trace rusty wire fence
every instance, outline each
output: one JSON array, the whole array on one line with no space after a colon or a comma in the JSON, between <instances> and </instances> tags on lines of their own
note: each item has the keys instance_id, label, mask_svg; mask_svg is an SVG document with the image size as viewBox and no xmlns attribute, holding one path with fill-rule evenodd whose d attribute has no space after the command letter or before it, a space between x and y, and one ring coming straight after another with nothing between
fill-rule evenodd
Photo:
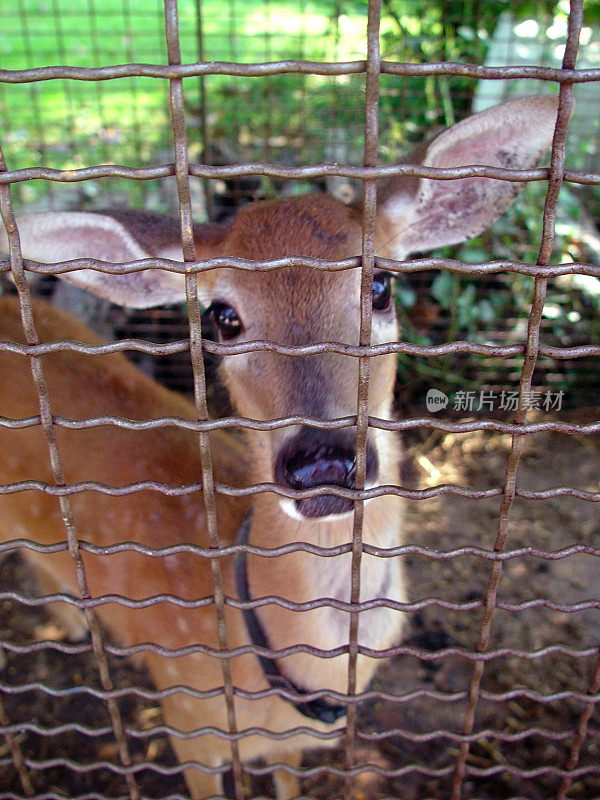
<instances>
[{"instance_id":1,"label":"rusty wire fence","mask_svg":"<svg viewBox=\"0 0 600 800\"><path fill-rule=\"evenodd\" d=\"M334 699L348 706L342 754L335 761L314 759L297 772L313 797L352 792L397 797L582 797L600 797L600 736L598 712L600 665L597 628L581 647L567 637L560 643L495 644L494 625L503 613L524 619L530 608L541 607L567 619L587 610L597 619L600 607L596 586L590 583L585 599L567 603L562 595L514 602L502 595L501 579L518 559L534 559L545 568L583 553L598 564L600 549L596 527L546 549L528 539L517 548L510 534L518 504L532 501L543 517L545 503L553 502L553 513L570 501L597 508L598 449L579 450L591 460L596 489L569 485L523 488L518 482L529 437L541 434L591 441L600 431L600 421L528 419L527 403L538 358L598 358L599 346L556 347L544 344L539 331L548 283L557 277L576 273L600 279L600 269L594 264L551 264L557 196L564 181L579 186L599 186L600 174L566 169L563 159L575 85L600 80L599 70L575 68L584 3L572 0L562 67L495 67L446 62L416 64L381 61L379 45L380 3L369 1L367 60L339 63L292 61L255 64L181 62L176 0L165 0L166 65L137 63L89 68L58 66L0 72L3 84L54 80L93 81L148 77L168 82L175 163L151 167L86 166L66 171L38 166L13 170L0 163L1 214L14 249L1 271L11 273L19 295L27 344L11 348L30 357L40 408L39 418L0 421L4 427L42 425L52 465L53 484L2 485L2 495L30 489L57 497L65 527L65 548L73 555L80 598L57 593L51 597L83 608L92 642L76 645L50 639L24 642L3 635L0 646L8 661L45 654L46 673L23 682L13 668L0 675L0 723L6 746L0 750L0 790L6 798L63 796L59 774L74 773L78 781L69 796L101 797L180 796L184 785L160 783L181 775L182 767L165 758L153 758L156 748L137 746L166 731L158 723L137 731L127 715L131 698L159 700L166 694L149 686L124 685L114 677L116 664L136 650L106 642L93 609L102 599L90 597L82 555L88 546L72 515L70 497L84 491L121 494L149 491L182 495L199 489L157 483L116 488L97 483L66 484L55 429L70 423L54 416L43 373L43 355L53 348L38 341L26 271L55 275L68 269L91 267L113 275L141 269L139 263L111 265L92 259L42 266L21 260L10 187L31 180L78 182L109 176L135 181L176 177L185 265L153 259L153 265L185 274L190 340L163 345L126 339L110 345L76 346L81 353L99 354L119 350L145 350L159 355L183 349L191 353L202 466L201 482L208 520L209 548L194 551L210 560L214 585L212 597L220 624L220 648L210 652L223 663L223 695L227 716L235 797L244 797L246 777L268 775L273 768L240 763L233 699L237 690L232 683L224 622L226 605L245 606L224 594L219 560L246 546L221 546L215 510L215 494L238 496L269 490L292 498L297 495L274 486L231 487L214 481L207 433L223 423L208 418L202 351L225 355L243 351L246 346L220 345L204 340L196 292L196 274L224 264L224 260L195 261L189 179L264 175L279 179L338 176L362 181L364 189L360 343L343 351L358 358L361 376L356 418L319 424L323 427L344 424L357 426L357 489L344 492L355 500L352 550L348 691ZM393 670L429 673L421 684L379 683L363 694L355 691L364 500L387 491L414 503L417 515L430 499L501 503L495 514L496 536L487 548L476 538L440 548L434 539L425 545L420 540L388 550L368 549L373 555L418 559L442 570L456 562L480 563L486 581L477 594L457 599L451 590L398 605L398 614L434 609L443 632L444 614L473 614L478 631L470 647L440 634L433 644L418 636L374 657L393 657ZM247 78L286 74L366 76L364 166L283 167L262 163L218 167L189 161L183 81L216 74ZM559 110L549 169L516 170L470 166L440 170L411 165L378 167L378 95L381 76L425 76L460 75L491 81L510 78L534 79L559 85ZM401 174L442 179L479 175L510 181L548 181L539 254L535 264L507 261L472 264L437 257L398 264L376 257L373 246L377 179ZM376 265L397 275L432 268L475 277L503 271L535 278L526 344L503 346L457 341L435 348L402 342L371 348L371 282ZM522 355L518 409L512 421L450 422L429 417L388 422L368 417L369 358L384 351L433 357L474 351L486 358ZM365 489L366 434L370 425L401 431L420 429L456 435L480 431L508 437L501 482L489 487L436 483L427 489L392 486ZM33 692L52 699L57 716L61 705L96 699L109 721L93 732L78 718L47 726L26 715ZM99 676L95 682L83 671L74 685L52 683L53 657L88 654ZM68 732L92 739L102 733L103 750L82 761L78 750L56 753L52 743ZM481 708L518 706L518 725L494 717L497 727L481 727ZM1 600L15 607L44 605L50 600L2 588ZM559 661L573 682L544 691L543 673L556 671ZM418 717L429 700L432 729L411 725L410 707ZM437 670L455 673L460 662L462 682L437 685ZM32 540L3 543L1 553L42 547ZM505 670L511 681L485 685L487 673ZM95 420L86 425L137 425L128 420ZM259 424L230 417L226 426L254 428ZM254 343L255 347L288 353L278 343ZM299 544L263 554L267 557L302 549ZM299 644L289 651L331 655ZM323 345L316 344L293 351L300 357ZM457 717L451 725L445 709L451 704ZM43 744L33 754L29 748L35 736ZM173 550L148 549L153 555L168 556ZM365 706L371 728L359 722ZM435 750L443 750L447 760L440 765ZM148 774L159 780L147 790ZM403 718L388 711L407 708ZM109 773L111 780L99 782L99 774ZM277 659L282 653L266 650L266 655ZM256 698L278 690L253 693Z\"/></svg>"}]
</instances>

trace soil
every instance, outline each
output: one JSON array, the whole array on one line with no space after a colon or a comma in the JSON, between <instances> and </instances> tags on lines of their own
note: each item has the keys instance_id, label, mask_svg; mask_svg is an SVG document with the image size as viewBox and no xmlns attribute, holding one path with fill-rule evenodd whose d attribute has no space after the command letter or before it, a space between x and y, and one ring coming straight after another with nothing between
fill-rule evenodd
<instances>
[{"instance_id":1,"label":"soil","mask_svg":"<svg viewBox=\"0 0 600 800\"><path fill-rule=\"evenodd\" d=\"M473 730L486 732L469 749L463 798L488 800L555 797L562 781L558 773L568 762L572 737L586 704L556 692L588 692L600 641L600 504L566 495L539 500L516 499L509 516L507 550L530 546L550 553L578 544L592 546L597 552L552 559L522 554L504 562L497 599L499 604L527 603L526 608L497 608L493 611L489 649L510 648L511 652L485 662ZM465 702L475 663L452 649L477 650L481 629L482 606L492 562L477 555L460 554L445 561L414 553L408 557L411 602L424 601L412 614L407 642L413 652L398 654L379 669L374 688L400 697L363 703L360 709L356 759L373 767L354 780L353 791L358 800L388 797L416 800L449 797L459 743L453 735L463 730ZM99 687L97 668L91 654L71 655L45 648L26 654L4 650L0 681L4 687L36 682L72 691L59 697L37 689L2 695L6 716L11 723L44 727L70 723L97 727L110 726L105 701L75 690L82 686ZM461 435L426 432L408 442L403 482L413 489L450 483L476 489L502 487L511 437L486 431ZM119 797L127 795L123 777L107 768L84 772L78 766L97 759L118 763L118 752L111 734L94 737L71 731L49 737L24 727L15 735L23 755L32 762L54 758L52 765L30 771L35 792L70 798L90 792ZM494 548L501 497L474 500L450 493L407 502L406 542L441 553L465 546ZM600 457L598 436L542 433L527 437L518 472L518 489L542 490L562 485L599 492ZM143 796L188 795L166 736L139 737L131 735L128 739L134 761L149 759L170 775L147 770L136 774ZM44 612L7 600L0 604L0 640L16 646L61 638L64 634ZM572 800L600 798L600 704L595 703L569 795ZM141 732L161 723L158 703L128 694L118 702L127 726ZM9 555L0 560L1 590L36 595L34 582L19 556ZM152 688L147 676L123 658L110 657L111 674L116 687ZM0 739L0 797L24 795L6 744ZM343 780L322 774L305 777L302 791L319 799L341 796ZM330 753L316 751L305 755L304 767L344 766L342 748ZM571 649L526 658L513 651L534 652L557 644ZM251 784L254 793L272 795L271 783L262 778ZM577 422L598 420L600 411L592 409ZM411 766L410 770L391 777L380 773ZM578 610L557 609L555 605L583 603ZM377 742L369 733L394 731ZM469 604L458 610L443 606L448 602ZM424 734L415 742L401 733Z\"/></svg>"}]
</instances>

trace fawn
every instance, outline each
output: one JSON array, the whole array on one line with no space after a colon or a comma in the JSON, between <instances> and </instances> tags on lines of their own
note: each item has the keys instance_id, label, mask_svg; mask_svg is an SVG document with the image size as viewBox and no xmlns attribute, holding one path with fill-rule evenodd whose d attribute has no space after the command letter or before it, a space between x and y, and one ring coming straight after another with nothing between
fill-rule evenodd
<instances>
[{"instance_id":1,"label":"fawn","mask_svg":"<svg viewBox=\"0 0 600 800\"><path fill-rule=\"evenodd\" d=\"M267 340L288 346L327 341L357 345L360 319L360 269L330 272L295 266L262 273L221 267L198 275L200 300L209 308L221 341ZM381 182L377 209L376 254L394 259L475 236L506 210L524 184L483 178L438 180L403 177ZM293 255L334 260L356 256L361 250L361 207L345 205L326 194L252 203L229 224L195 226L196 257L235 256L260 261ZM358 359L334 352L298 357L266 351L224 356L219 370L239 415L262 421L296 414L329 420L357 413ZM288 490L326 485L354 488L356 427L324 429L297 425L268 431L247 430L243 439L222 430L210 434L215 480L236 487L269 481ZM67 482L94 480L115 486L148 479L184 486L201 480L197 433L176 426L134 431L109 425L77 430L57 427L58 446ZM53 413L77 420L104 414L140 420L171 416L195 420L195 405L147 378L120 354L84 355L61 350L41 358ZM48 262L91 256L114 262L161 256L182 259L178 224L155 214L117 210L99 213L45 213L20 217L18 223L24 257ZM348 654L325 659L301 651L273 661L248 653L231 658L232 686L249 692L284 685L300 694L296 703L276 695L258 699L235 696L237 730L260 726L276 733L307 724L318 731L343 731L345 708L330 699L303 702L302 692L323 690L346 693ZM102 546L131 541L158 548L187 542L207 547L206 513L201 492L172 497L147 490L118 497L86 490L69 498L80 540ZM533 97L510 102L469 118L440 134L422 153L421 164L436 167L478 164L524 168L534 166L551 141L558 106L554 98ZM347 544L352 539L352 501L328 493L306 499L287 499L269 491L246 497L215 496L220 544L244 542L269 548L299 541L324 546ZM299 551L270 558L253 555L221 559L225 596L242 599L278 596L300 603L323 597L350 600L350 553L327 558ZM209 560L189 553L155 557L126 550L109 555L82 553L92 596L115 594L139 600L165 592L190 600L213 594ZM278 650L299 643L327 650L349 644L349 612L326 606L296 613L272 602L248 614L226 605L226 624L229 649L255 642ZM171 650L198 643L218 648L215 606L189 609L162 600L154 606L133 609L111 602L96 610L113 639L127 646L153 642ZM184 300L184 277L161 269L113 277L89 269L62 276L124 306L143 307ZM0 495L0 533L4 541L21 537L48 544L66 540L57 498L33 489ZM34 479L52 483L46 443L39 427L0 429L0 483ZM261 758L278 766L273 779L279 800L299 795L298 781L284 767L299 765L303 748L333 745L304 732L278 740L254 733L239 739L242 760ZM231 759L229 743L213 733L171 738L194 799L222 793L220 776L203 771L201 766L218 767ZM224 685L219 659L199 653L170 657L147 650L142 656L158 689L185 685L207 691ZM0 415L15 419L40 413L27 358L0 350ZM199 699L177 691L163 700L165 722L187 734L208 725L227 730L224 696ZM401 559L362 555L360 601L378 598L402 602L407 594ZM365 502L364 542L386 548L402 543L402 499L388 494ZM394 434L370 427L366 447L367 486L398 484L399 445ZM400 641L404 613L382 606L360 612L359 645L378 652ZM77 593L72 559L67 552L41 553L23 548L43 591ZM41 301L34 306L37 331L43 343L65 338L91 344L100 341L81 322ZM395 341L399 335L388 273L374 272L372 344ZM369 391L369 415L391 420L395 361L394 354L372 357ZM24 342L16 300L0 298L0 340ZM70 604L55 602L52 609L73 637L81 634L81 614ZM357 689L363 690L379 660L358 654Z\"/></svg>"}]
</instances>

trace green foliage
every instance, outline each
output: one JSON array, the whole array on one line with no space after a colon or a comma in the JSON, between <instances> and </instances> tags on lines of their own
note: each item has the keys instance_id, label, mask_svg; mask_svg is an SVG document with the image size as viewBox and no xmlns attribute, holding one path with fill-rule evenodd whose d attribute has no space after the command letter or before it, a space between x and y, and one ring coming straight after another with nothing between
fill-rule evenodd
<instances>
[{"instance_id":1,"label":"green foliage","mask_svg":"<svg viewBox=\"0 0 600 800\"><path fill-rule=\"evenodd\" d=\"M444 270L426 277L420 293L431 303L429 324L423 325L400 299L398 305L402 326L402 340L417 344L441 344L458 340L501 345L514 344L522 345L525 340L533 293L533 277L504 273L490 277L465 277ZM482 389L488 386L509 390L517 389L522 357L501 360L481 357L449 356L434 358L400 357L399 373L405 397L419 403L432 385L447 392L452 399L455 389ZM542 233L542 218L546 184L538 182L528 186L523 196L484 234L459 246L440 250L437 255L473 263L496 259L504 259L536 264ZM595 279L567 279L549 280L541 325L541 338L545 345L561 347L600 342L600 283ZM582 197L563 186L558 202L555 244L551 263L598 262L600 249L589 249L585 242L586 234L594 234L594 224L582 209L594 205L589 195ZM593 401L598 392L594 385L594 366L580 361L565 364L547 359L539 359L535 384L565 393L565 405L581 405Z\"/></svg>"},{"instance_id":2,"label":"green foliage","mask_svg":"<svg viewBox=\"0 0 600 800\"><path fill-rule=\"evenodd\" d=\"M383 0L384 24L382 38L382 58L395 61L419 63L437 61L447 61L478 64L484 63L490 40L501 14L508 11L517 19L550 19L559 4L555 0L546 0L534 3L514 3L509 0L488 0L483 3L472 0L425 5L418 0ZM382 93L382 104L396 123L405 128L395 145L419 140L436 124L450 125L470 113L472 95L476 85L473 80L459 76L432 76L426 79L410 77L400 81L401 91L391 91Z\"/></svg>"}]
</instances>

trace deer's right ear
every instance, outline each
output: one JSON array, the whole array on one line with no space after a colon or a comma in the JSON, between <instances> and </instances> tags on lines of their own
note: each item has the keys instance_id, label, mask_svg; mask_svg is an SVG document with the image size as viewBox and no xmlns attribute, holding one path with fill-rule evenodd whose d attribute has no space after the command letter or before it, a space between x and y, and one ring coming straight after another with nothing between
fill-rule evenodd
<instances>
[{"instance_id":1,"label":"deer's right ear","mask_svg":"<svg viewBox=\"0 0 600 800\"><path fill-rule=\"evenodd\" d=\"M122 263L152 257L163 257L181 260L181 247L176 246L178 232L176 226L173 235L174 241L165 242L165 246L143 246L134 226L125 224L129 220L120 221L117 215L87 212L45 212L17 217L17 224L24 258L46 263L51 263L83 258L96 258L103 261ZM163 270L153 269L122 275L111 275L90 269L83 269L61 275L60 277L99 296L126 307L147 308L164 304L182 302L185 298L184 276ZM0 251L8 251L6 232L0 224Z\"/></svg>"},{"instance_id":2,"label":"deer's right ear","mask_svg":"<svg viewBox=\"0 0 600 800\"><path fill-rule=\"evenodd\" d=\"M381 230L378 252L401 260L411 253L459 243L481 233L505 211L524 187L525 183L478 177L448 180L420 179L406 176L383 184L377 196ZM476 165L523 169L535 167L551 143L557 115L557 97L541 96L513 100L465 119L442 133L424 150L411 160L429 167L443 168Z\"/></svg>"}]
</instances>

